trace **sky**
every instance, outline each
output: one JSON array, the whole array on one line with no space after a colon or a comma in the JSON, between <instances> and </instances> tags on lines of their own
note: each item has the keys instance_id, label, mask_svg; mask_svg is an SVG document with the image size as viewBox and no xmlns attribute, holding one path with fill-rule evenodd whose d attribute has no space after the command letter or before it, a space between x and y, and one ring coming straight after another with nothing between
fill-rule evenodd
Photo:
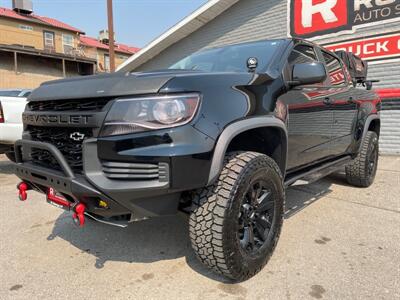
<instances>
[{"instance_id":1,"label":"sky","mask_svg":"<svg viewBox=\"0 0 400 300\"><path fill-rule=\"evenodd\" d=\"M171 27L202 5L208 0L114 0L114 26L116 41L136 47L143 47ZM34 13L43 16L51 17L62 21L83 31L88 35L93 37L97 37L100 30L107 28L106 0L33 0L33 7ZM0 7L12 8L12 0L0 0Z\"/></svg>"}]
</instances>

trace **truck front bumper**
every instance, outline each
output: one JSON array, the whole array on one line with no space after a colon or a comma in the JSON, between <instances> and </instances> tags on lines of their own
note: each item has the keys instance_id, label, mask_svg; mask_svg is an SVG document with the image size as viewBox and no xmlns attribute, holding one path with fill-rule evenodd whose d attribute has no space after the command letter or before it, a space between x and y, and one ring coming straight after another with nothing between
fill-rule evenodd
<instances>
[{"instance_id":1,"label":"truck front bumper","mask_svg":"<svg viewBox=\"0 0 400 300\"><path fill-rule=\"evenodd\" d=\"M72 203L84 203L88 212L97 218L111 218L130 215L130 220L135 221L150 217L177 214L181 192L202 186L206 183L212 154L188 155L180 151L181 155L173 155L179 150L180 146L188 148L186 144L181 146L175 138L175 148L169 147L164 144L152 147L153 154L158 149L164 156L147 156L141 155L136 151L143 151L148 154L143 148L132 149L134 154L127 150L115 151L117 147L113 141L107 139L100 141L96 138L84 140L83 149L83 174L74 174L63 155L54 145L25 139L17 141L15 145L16 160L15 169L15 174L32 188L43 193L52 188L66 197ZM153 180L116 179L104 172L104 161L114 164L131 166L140 163L153 163L162 167L163 175ZM29 158L33 148L47 150L57 161L62 170L53 170L32 162ZM213 142L205 143L201 141L201 148L212 150ZM112 157L107 157L107 146L114 149ZM108 203L107 208L98 206L99 200ZM195 143L189 148L192 152ZM175 149L175 153L171 153L171 149ZM131 136L125 139L131 141ZM126 161L131 158L135 161ZM120 138L118 142L123 143Z\"/></svg>"}]
</instances>

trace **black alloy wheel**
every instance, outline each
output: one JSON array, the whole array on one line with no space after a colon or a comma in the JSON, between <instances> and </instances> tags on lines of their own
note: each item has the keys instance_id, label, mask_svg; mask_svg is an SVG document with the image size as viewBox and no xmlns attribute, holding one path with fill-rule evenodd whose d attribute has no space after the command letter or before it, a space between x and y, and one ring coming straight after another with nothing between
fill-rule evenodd
<instances>
[{"instance_id":1,"label":"black alloy wheel","mask_svg":"<svg viewBox=\"0 0 400 300\"><path fill-rule=\"evenodd\" d=\"M274 200L272 192L266 181L258 180L250 185L242 204L239 219L239 238L241 247L250 254L256 253L264 244L268 237L271 228L274 215Z\"/></svg>"}]
</instances>

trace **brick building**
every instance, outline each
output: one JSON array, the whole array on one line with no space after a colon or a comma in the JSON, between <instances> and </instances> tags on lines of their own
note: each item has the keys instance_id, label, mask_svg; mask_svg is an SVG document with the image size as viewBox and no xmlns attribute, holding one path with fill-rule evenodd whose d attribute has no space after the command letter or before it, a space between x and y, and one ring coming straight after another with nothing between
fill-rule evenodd
<instances>
[{"instance_id":1,"label":"brick building","mask_svg":"<svg viewBox=\"0 0 400 300\"><path fill-rule=\"evenodd\" d=\"M11 9L0 7L0 88L34 88L45 81L80 75L88 75L109 70L109 61L107 40L100 40L85 36L83 31L53 18L45 17L34 14L29 7L15 7ZM138 51L139 49L116 43L116 66Z\"/></svg>"},{"instance_id":2,"label":"brick building","mask_svg":"<svg viewBox=\"0 0 400 300\"><path fill-rule=\"evenodd\" d=\"M108 72L110 69L109 52L109 47L106 40L99 38L98 39L86 36L81 35L79 40L80 44L81 50L86 57L96 59L97 63L97 70L100 72ZM117 43L115 46L115 58L116 66L118 66L126 60L133 54L139 51L139 49L135 47L131 47L126 45Z\"/></svg>"}]
</instances>

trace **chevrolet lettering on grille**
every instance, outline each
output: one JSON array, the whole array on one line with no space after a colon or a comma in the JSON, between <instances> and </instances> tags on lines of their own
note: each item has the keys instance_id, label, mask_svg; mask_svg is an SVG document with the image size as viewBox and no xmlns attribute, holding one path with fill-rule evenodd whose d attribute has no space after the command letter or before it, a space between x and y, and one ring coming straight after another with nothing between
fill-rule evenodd
<instances>
[{"instance_id":1,"label":"chevrolet lettering on grille","mask_svg":"<svg viewBox=\"0 0 400 300\"><path fill-rule=\"evenodd\" d=\"M93 117L92 115L51 115L35 114L23 113L23 123L30 125L61 124L68 124L85 125L90 124Z\"/></svg>"}]
</instances>

